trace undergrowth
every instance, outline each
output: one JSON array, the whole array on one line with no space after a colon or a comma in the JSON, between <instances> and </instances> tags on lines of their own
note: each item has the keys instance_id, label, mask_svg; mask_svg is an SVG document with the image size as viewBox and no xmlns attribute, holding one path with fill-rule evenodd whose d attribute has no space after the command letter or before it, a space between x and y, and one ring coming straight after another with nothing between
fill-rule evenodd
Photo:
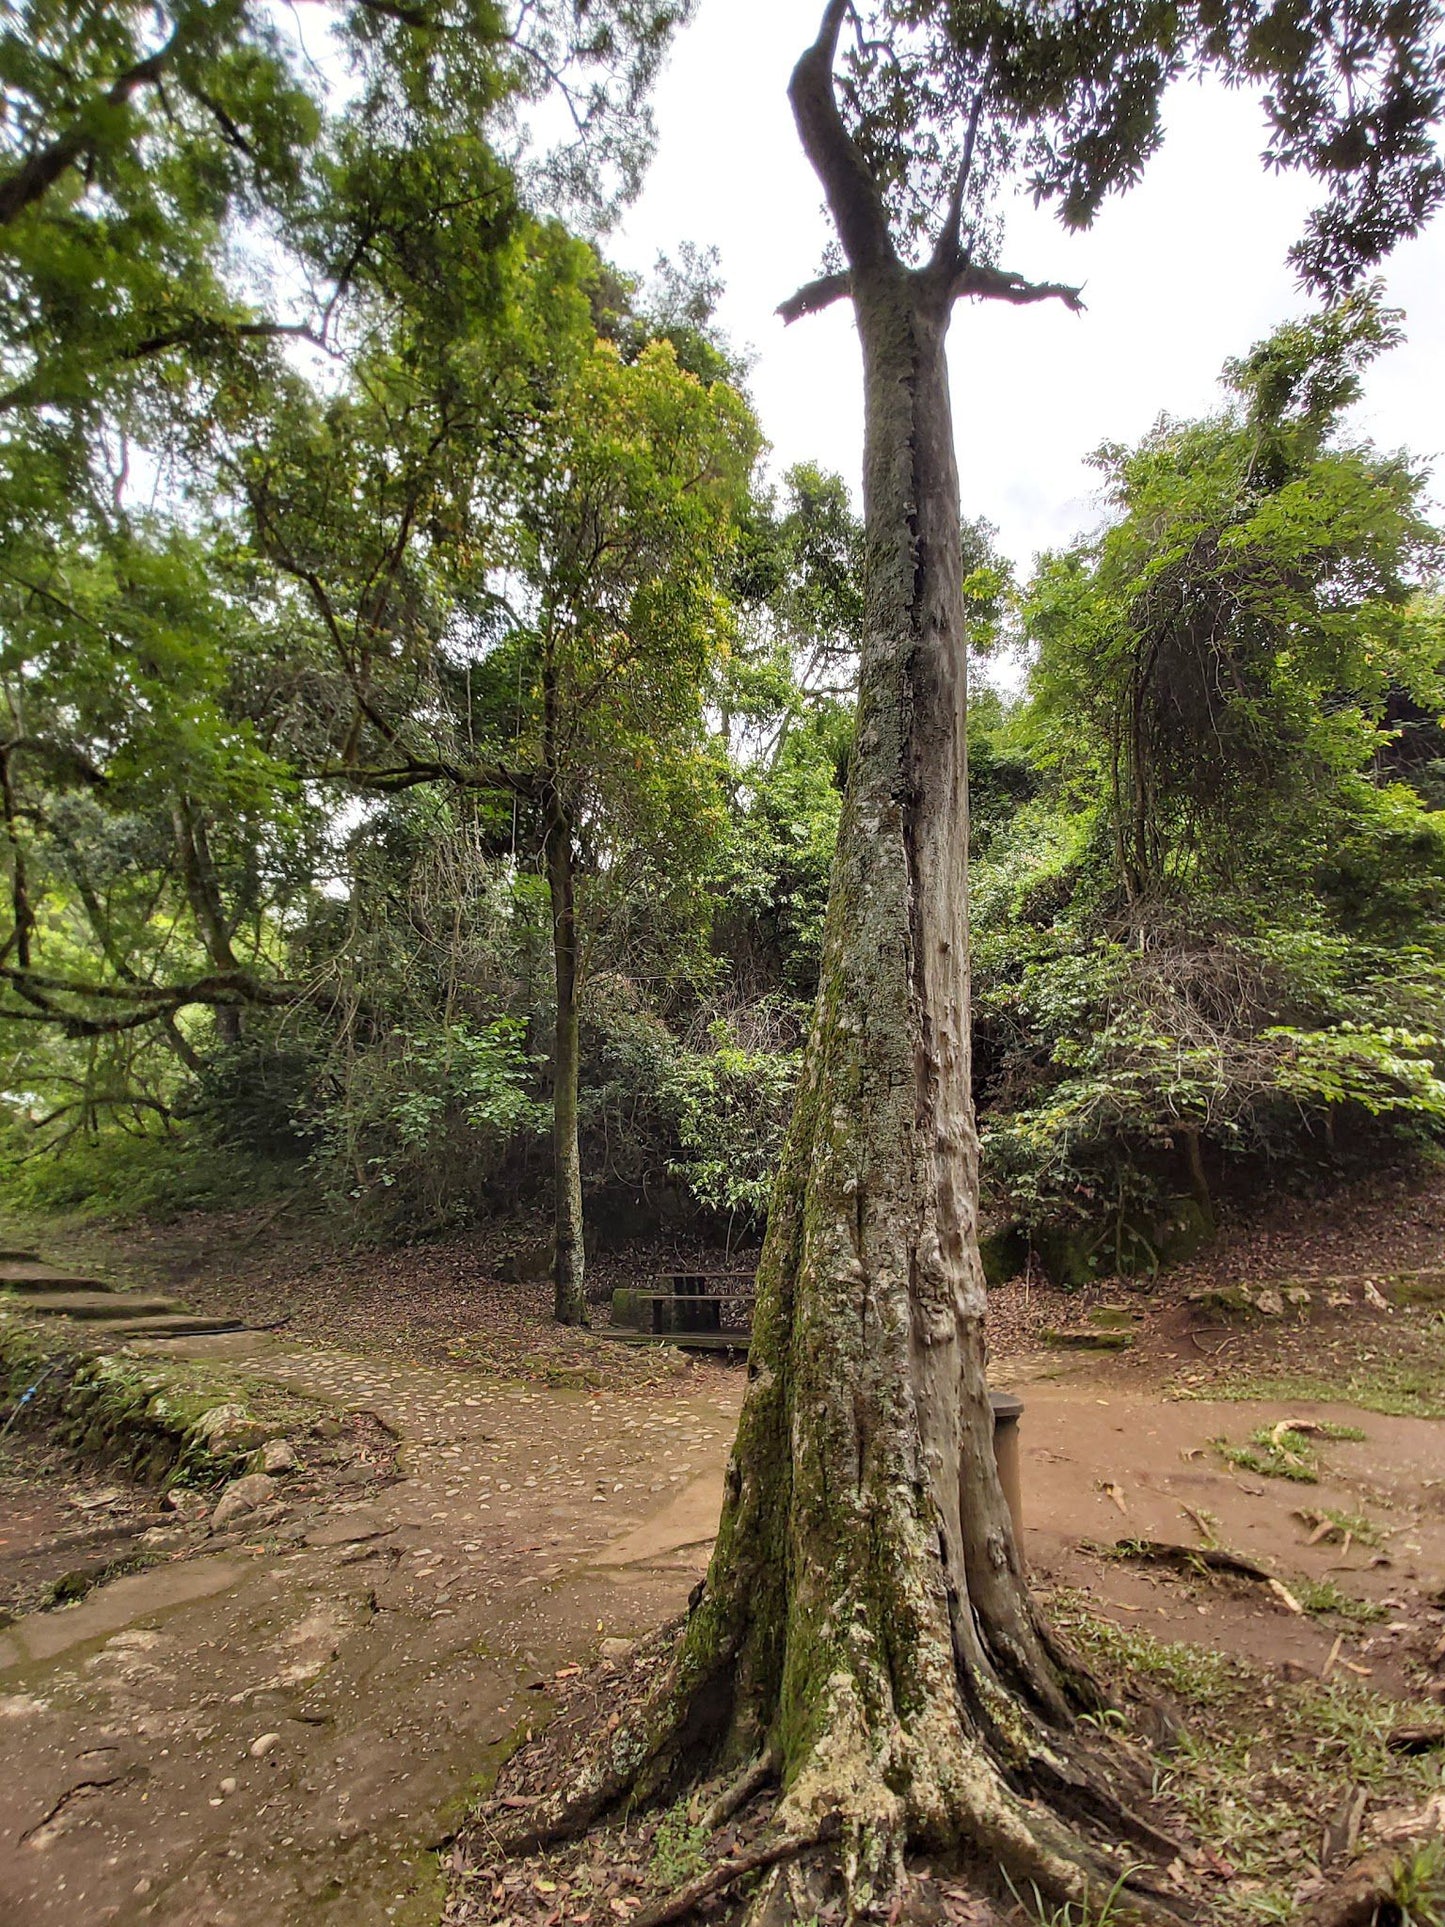
<instances>
[{"instance_id":1,"label":"undergrowth","mask_svg":"<svg viewBox=\"0 0 1445 1927\"><path fill-rule=\"evenodd\" d=\"M1177 1815L1186 1836L1210 1848L1227 1870L1214 1906L1221 1921L1284 1922L1296 1917L1299 1891L1318 1873L1324 1825L1356 1788L1364 1787L1371 1803L1420 1809L1445 1783L1440 1754L1402 1755L1389 1749L1395 1729L1439 1722L1438 1707L1390 1700L1355 1682L1285 1682L1233 1655L1158 1640L1140 1628L1120 1627L1093 1615L1080 1596L1062 1594L1053 1601L1056 1621L1106 1675L1163 1690L1180 1714L1180 1735L1168 1752L1157 1751L1156 1795ZM1419 1896L1404 1915L1415 1927L1443 1927L1439 1914L1428 1912L1440 1869L1403 1855L1401 1876Z\"/></svg>"}]
</instances>

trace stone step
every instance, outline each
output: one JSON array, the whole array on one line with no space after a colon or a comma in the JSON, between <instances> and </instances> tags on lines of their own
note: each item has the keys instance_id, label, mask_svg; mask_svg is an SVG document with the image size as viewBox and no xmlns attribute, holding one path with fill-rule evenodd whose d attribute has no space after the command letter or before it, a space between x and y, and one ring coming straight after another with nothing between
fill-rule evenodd
<instances>
[{"instance_id":1,"label":"stone step","mask_svg":"<svg viewBox=\"0 0 1445 1927\"><path fill-rule=\"evenodd\" d=\"M33 1295L15 1295L11 1302L19 1302L28 1313L39 1316L65 1316L79 1320L108 1322L131 1321L144 1316L182 1313L185 1309L174 1299L137 1293L117 1293L105 1291L72 1290ZM0 1303L4 1303L4 1294L0 1292Z\"/></svg>"},{"instance_id":2,"label":"stone step","mask_svg":"<svg viewBox=\"0 0 1445 1927\"><path fill-rule=\"evenodd\" d=\"M114 1288L108 1281L80 1274L68 1273L38 1261L0 1259L0 1289L40 1295L59 1291L82 1290L101 1293L113 1292Z\"/></svg>"},{"instance_id":3,"label":"stone step","mask_svg":"<svg viewBox=\"0 0 1445 1927\"><path fill-rule=\"evenodd\" d=\"M0 1248L0 1263L12 1263L39 1264L43 1262L38 1251L18 1248Z\"/></svg>"},{"instance_id":4,"label":"stone step","mask_svg":"<svg viewBox=\"0 0 1445 1927\"><path fill-rule=\"evenodd\" d=\"M104 1321L96 1325L96 1330L107 1339L174 1338L243 1331L245 1327L240 1320L180 1312Z\"/></svg>"}]
</instances>

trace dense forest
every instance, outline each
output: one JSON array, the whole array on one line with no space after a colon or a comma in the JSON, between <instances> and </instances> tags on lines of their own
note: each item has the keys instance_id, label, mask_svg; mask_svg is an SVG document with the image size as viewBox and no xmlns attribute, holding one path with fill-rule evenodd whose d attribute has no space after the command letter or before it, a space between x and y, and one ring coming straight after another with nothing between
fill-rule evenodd
<instances>
[{"instance_id":1,"label":"dense forest","mask_svg":"<svg viewBox=\"0 0 1445 1927\"><path fill-rule=\"evenodd\" d=\"M689 247L641 283L608 265L604 202L627 192L647 137L636 103L667 27L620 5L570 77L478 16L471 37L419 36L399 9L358 8L344 26L345 80L319 87L294 41L251 8L179 10L175 40L147 59L144 7L62 25L37 7L34 56L5 43L17 125L74 123L5 193L0 610L3 668L5 1187L30 1206L171 1207L304 1186L369 1238L411 1238L523 1207L555 1211L559 1314L583 1316L583 1238L662 1229L750 1239L761 1229L816 989L830 865L850 755L865 564L864 532L843 480L805 465L772 479L742 364L715 329L716 263ZM975 520L959 560L972 629L971 772L975 1067L992 1269L1034 1259L1059 1280L1158 1266L1208 1234L1219 1196L1367 1154L1411 1155L1444 1125L1445 625L1422 465L1359 440L1348 411L1400 323L1368 287L1248 348L1224 370L1219 410L1098 451L1099 527L1017 580ZM555 85L574 105L580 145L550 155L545 193L509 157L507 129Z\"/></svg>"}]
</instances>

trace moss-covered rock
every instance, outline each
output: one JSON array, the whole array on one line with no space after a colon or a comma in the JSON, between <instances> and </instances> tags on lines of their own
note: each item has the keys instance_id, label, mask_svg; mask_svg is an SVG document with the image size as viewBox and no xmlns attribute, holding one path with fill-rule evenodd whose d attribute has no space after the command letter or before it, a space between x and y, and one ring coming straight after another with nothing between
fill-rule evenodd
<instances>
[{"instance_id":1,"label":"moss-covered rock","mask_svg":"<svg viewBox=\"0 0 1445 1927\"><path fill-rule=\"evenodd\" d=\"M270 1436L282 1435L296 1419L291 1410L272 1421L252 1411L239 1397L236 1383L191 1362L142 1359L122 1353L96 1352L48 1327L9 1313L0 1313L0 1374L8 1415L24 1413L23 1423L43 1423L67 1447L80 1455L107 1460L150 1483L215 1484L243 1473L248 1456Z\"/></svg>"},{"instance_id":2,"label":"moss-covered rock","mask_svg":"<svg viewBox=\"0 0 1445 1927\"><path fill-rule=\"evenodd\" d=\"M642 1329L644 1325L644 1313L646 1309L641 1301L641 1294L634 1288L615 1288L612 1295L612 1321L614 1325L634 1329Z\"/></svg>"},{"instance_id":3,"label":"moss-covered rock","mask_svg":"<svg viewBox=\"0 0 1445 1927\"><path fill-rule=\"evenodd\" d=\"M1155 1212L1110 1219L1106 1224L1046 1225L1035 1227L1030 1234L1033 1255L1051 1282L1064 1289L1076 1289L1098 1278L1145 1275L1190 1260L1209 1239L1212 1230L1200 1205L1189 1196L1166 1199Z\"/></svg>"}]
</instances>

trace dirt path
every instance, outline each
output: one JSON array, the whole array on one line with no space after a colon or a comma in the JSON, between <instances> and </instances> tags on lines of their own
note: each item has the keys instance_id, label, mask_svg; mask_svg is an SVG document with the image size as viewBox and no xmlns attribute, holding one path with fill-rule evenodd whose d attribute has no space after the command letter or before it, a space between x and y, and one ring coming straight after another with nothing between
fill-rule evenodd
<instances>
[{"instance_id":1,"label":"dirt path","mask_svg":"<svg viewBox=\"0 0 1445 1927\"><path fill-rule=\"evenodd\" d=\"M541 1710L558 1675L678 1610L706 1561L743 1373L702 1364L675 1378L615 1379L594 1390L492 1381L443 1363L305 1342L290 1334L189 1340L168 1353L231 1359L275 1386L390 1429L398 1438L397 1480L362 1497L297 1498L280 1524L101 1587L75 1608L30 1615L0 1635L0 1927L156 1922L157 1927L375 1927L436 1922L440 1901L435 1852L478 1779ZM1385 1417L1335 1405L1170 1398L1160 1360L1029 1351L996 1360L995 1380L1021 1391L1027 1559L1040 1582L1077 1591L1121 1623L1247 1655L1286 1675L1341 1668L1388 1691L1419 1689L1445 1640L1445 1431L1440 1420ZM1217 1449L1289 1417L1358 1427L1365 1438L1319 1443L1317 1484L1251 1475ZM1261 1581L1159 1567L1107 1549L1133 1538L1228 1547L1255 1560L1316 1609L1299 1612ZM1309 1589L1332 1585L1340 1606L1321 1608ZM1318 1523L1332 1513L1356 1523L1349 1536Z\"/></svg>"},{"instance_id":2,"label":"dirt path","mask_svg":"<svg viewBox=\"0 0 1445 1927\"><path fill-rule=\"evenodd\" d=\"M701 1567L735 1410L738 1375L697 1368L675 1387L587 1392L489 1385L469 1373L252 1337L191 1342L189 1355L244 1355L247 1368L343 1410L365 1408L400 1435L399 1480L369 1499L298 1511L256 1538L110 1583L73 1608L26 1617L0 1636L0 1923L149 1923L185 1927L298 1927L314 1921L355 1926L436 1919L438 1890L433 1852L486 1767L539 1710L556 1672L680 1609Z\"/></svg>"}]
</instances>

